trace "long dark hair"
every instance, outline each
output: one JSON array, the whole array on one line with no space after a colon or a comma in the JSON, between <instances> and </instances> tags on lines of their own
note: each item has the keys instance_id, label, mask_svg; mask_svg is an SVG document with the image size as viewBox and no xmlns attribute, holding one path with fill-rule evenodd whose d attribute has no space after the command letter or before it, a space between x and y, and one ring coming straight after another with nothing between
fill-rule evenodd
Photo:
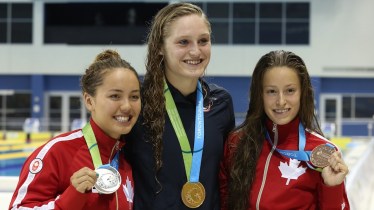
<instances>
[{"instance_id":1,"label":"long dark hair","mask_svg":"<svg viewBox=\"0 0 374 210\"><path fill-rule=\"evenodd\" d=\"M248 209L249 203L249 195L252 184L255 177L256 165L264 139L265 131L265 123L266 115L264 110L263 97L263 85L264 75L266 71L274 67L280 67L284 66L293 69L297 72L301 87L300 109L298 115L303 126L322 134L320 127L315 114L314 97L313 87L304 61L294 53L285 51L272 51L262 56L258 62L253 72L250 89L250 101L248 110L244 122L232 132L241 132L239 143L233 148L235 152L232 157L232 164L229 177L228 202L228 209L233 210L244 210Z\"/></svg>"}]
</instances>

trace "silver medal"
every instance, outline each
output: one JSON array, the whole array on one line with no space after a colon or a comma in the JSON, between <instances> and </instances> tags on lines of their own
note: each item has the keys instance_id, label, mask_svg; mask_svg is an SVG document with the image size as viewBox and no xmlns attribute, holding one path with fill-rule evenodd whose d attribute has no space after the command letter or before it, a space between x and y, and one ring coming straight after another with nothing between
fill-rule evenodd
<instances>
[{"instance_id":1,"label":"silver medal","mask_svg":"<svg viewBox=\"0 0 374 210\"><path fill-rule=\"evenodd\" d=\"M95 170L99 175L96 182L94 186L97 190L99 193L106 194L110 194L115 192L120 187L121 181L121 177L118 171L114 168L108 165L103 165Z\"/></svg>"}]
</instances>

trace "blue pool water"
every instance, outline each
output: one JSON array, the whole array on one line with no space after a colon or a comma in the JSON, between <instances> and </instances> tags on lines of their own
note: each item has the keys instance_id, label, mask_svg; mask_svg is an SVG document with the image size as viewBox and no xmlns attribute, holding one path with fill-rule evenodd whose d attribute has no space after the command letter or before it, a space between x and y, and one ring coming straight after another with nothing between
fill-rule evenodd
<instances>
[{"instance_id":1,"label":"blue pool water","mask_svg":"<svg viewBox=\"0 0 374 210\"><path fill-rule=\"evenodd\" d=\"M16 158L14 159L0 160L0 176L19 176L21 169L26 159L27 158Z\"/></svg>"}]
</instances>

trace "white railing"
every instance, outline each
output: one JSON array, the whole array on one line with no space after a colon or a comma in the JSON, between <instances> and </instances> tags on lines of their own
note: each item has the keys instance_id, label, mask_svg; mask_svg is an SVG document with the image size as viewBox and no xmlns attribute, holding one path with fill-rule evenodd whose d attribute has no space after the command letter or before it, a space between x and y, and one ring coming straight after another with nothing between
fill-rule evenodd
<instances>
[{"instance_id":1,"label":"white railing","mask_svg":"<svg viewBox=\"0 0 374 210\"><path fill-rule=\"evenodd\" d=\"M11 199L12 196L18 182L18 179L20 179L16 176L0 176L0 209L3 210L8 209Z\"/></svg>"},{"instance_id":2,"label":"white railing","mask_svg":"<svg viewBox=\"0 0 374 210\"><path fill-rule=\"evenodd\" d=\"M349 153L345 158L350 168L350 172L347 177L346 183L346 187L351 206L351 210L360 210L373 209L374 205L374 201L371 201L374 196L374 179L373 175L374 169L374 138L372 138L369 143L358 146L351 151Z\"/></svg>"}]
</instances>

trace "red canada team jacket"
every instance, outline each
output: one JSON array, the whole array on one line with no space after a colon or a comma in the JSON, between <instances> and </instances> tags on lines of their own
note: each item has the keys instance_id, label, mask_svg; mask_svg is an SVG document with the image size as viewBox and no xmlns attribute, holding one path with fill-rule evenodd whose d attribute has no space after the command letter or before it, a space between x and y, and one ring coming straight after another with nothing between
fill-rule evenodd
<instances>
[{"instance_id":1,"label":"red canada team jacket","mask_svg":"<svg viewBox=\"0 0 374 210\"><path fill-rule=\"evenodd\" d=\"M251 210L259 209L264 210L283 210L287 209L310 210L320 209L321 210L346 210L350 209L344 182L340 185L331 187L325 185L320 172L310 169L304 161L293 160L280 154L277 150L272 151L272 145L265 139L257 165L255 178L250 192L249 203ZM226 202L228 179L228 170L230 166L230 159L238 141L240 133L236 132L231 135L226 143L224 153L224 158L221 164L220 177L222 210L227 209ZM297 118L286 125L276 125L278 134L278 143L276 147L283 150L298 150L298 129L299 119ZM328 143L333 144L323 137L306 129L305 133L306 137L306 143L305 150L310 151L318 145ZM274 124L268 119L266 126L273 142L274 140L274 132L272 132ZM293 173L287 172L288 171L293 171Z\"/></svg>"},{"instance_id":2,"label":"red canada team jacket","mask_svg":"<svg viewBox=\"0 0 374 210\"><path fill-rule=\"evenodd\" d=\"M21 207L27 207L33 209L53 209L76 210L88 209L92 210L99 209L111 209L132 210L134 186L131 167L125 159L122 154L119 154L119 166L118 170L121 175L122 181L120 188L115 193L109 194L100 194L94 191L83 193L78 192L70 183L70 178L73 173L85 166L94 169L94 165L81 129L58 135L42 146L36 149L27 159L24 164L20 174L19 181L12 198L9 209L24 209ZM121 149L125 142L113 139L105 134L91 118L90 122L96 138L101 157L102 163L107 164L112 160L117 151Z\"/></svg>"}]
</instances>

